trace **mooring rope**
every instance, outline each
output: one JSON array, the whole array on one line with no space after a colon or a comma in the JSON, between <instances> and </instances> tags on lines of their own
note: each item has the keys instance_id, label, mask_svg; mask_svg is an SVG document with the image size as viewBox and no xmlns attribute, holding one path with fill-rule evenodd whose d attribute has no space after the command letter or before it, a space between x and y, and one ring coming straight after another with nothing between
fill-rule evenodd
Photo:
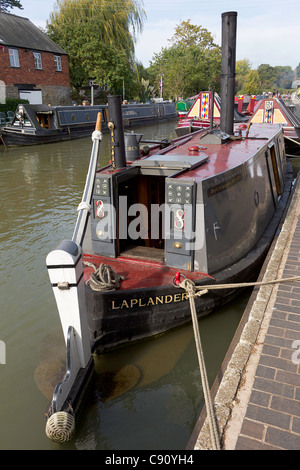
<instances>
[{"instance_id":1,"label":"mooring rope","mask_svg":"<svg viewBox=\"0 0 300 470\"><path fill-rule=\"evenodd\" d=\"M188 295L190 306L195 340L202 383L203 390L207 413L212 442L214 450L221 450L220 441L216 419L212 402L210 392L203 352L201 342L199 329L196 310L195 303L195 285L192 281L188 279L184 279L179 286L185 289ZM208 290L204 289L196 294L200 296L206 293Z\"/></svg>"},{"instance_id":2,"label":"mooring rope","mask_svg":"<svg viewBox=\"0 0 300 470\"><path fill-rule=\"evenodd\" d=\"M220 440L216 418L210 392L203 352L200 335L195 303L195 297L204 295L210 290L216 289L233 288L270 285L283 282L300 281L300 276L295 276L297 277L277 279L269 281L253 282L228 284L197 286L195 284L192 280L186 278L176 286L185 289L188 295L190 306L195 340L201 377L204 396L206 407L209 426L213 449L216 450L221 450Z\"/></svg>"},{"instance_id":3,"label":"mooring rope","mask_svg":"<svg viewBox=\"0 0 300 470\"><path fill-rule=\"evenodd\" d=\"M193 281L188 280L193 283L195 290L201 291L205 290L207 291L217 289L215 290L222 289L230 288L232 289L234 288L253 287L269 285L280 283L296 281L300 281L300 276L294 276L296 277L276 279L268 281L252 282L239 283L225 284L214 284L202 286L196 286ZM185 288L184 286L187 279L185 279L177 286ZM203 294L195 293L195 295L201 295Z\"/></svg>"},{"instance_id":4,"label":"mooring rope","mask_svg":"<svg viewBox=\"0 0 300 470\"><path fill-rule=\"evenodd\" d=\"M86 283L95 291L105 291L119 289L120 285L119 281L125 279L124 277L117 274L112 267L103 263L102 262L98 268L92 263L85 261L84 260L83 264L90 267L93 267L94 271L91 273L90 277Z\"/></svg>"}]
</instances>

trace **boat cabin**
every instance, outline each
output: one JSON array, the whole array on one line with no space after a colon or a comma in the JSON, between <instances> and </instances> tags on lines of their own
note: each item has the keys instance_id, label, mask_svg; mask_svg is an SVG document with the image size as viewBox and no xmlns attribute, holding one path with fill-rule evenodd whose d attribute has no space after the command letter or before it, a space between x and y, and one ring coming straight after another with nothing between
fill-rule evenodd
<instances>
[{"instance_id":1,"label":"boat cabin","mask_svg":"<svg viewBox=\"0 0 300 470\"><path fill-rule=\"evenodd\" d=\"M113 170L110 166L97 172L94 185L89 236L85 240L92 240L92 244L83 246L84 252L113 258L124 257L162 262L167 266L210 273L227 264L243 256L254 246L268 222L268 214L272 217L281 195L283 184L284 141L280 126L256 126L251 127L252 137L246 140L246 126L237 129L236 135L241 141L229 139L225 135L223 144L219 142L220 138L216 131L212 134L206 131L199 131L187 137L185 142L177 147L176 143L152 155L128 162L126 168ZM252 175L261 172L270 176L268 186L263 177L253 179ZM245 201L241 200L241 193L249 196L248 208L245 212Z\"/></svg>"},{"instance_id":2,"label":"boat cabin","mask_svg":"<svg viewBox=\"0 0 300 470\"><path fill-rule=\"evenodd\" d=\"M43 128L44 129L60 129L69 126L75 127L81 125L88 124L86 125L94 124L96 121L98 112L103 110L106 106L76 106L72 107L68 106L59 106L55 107L44 105L34 105L20 104L15 113L11 126L18 127L31 127L35 129ZM106 121L105 113L103 111L103 121Z\"/></svg>"}]
</instances>

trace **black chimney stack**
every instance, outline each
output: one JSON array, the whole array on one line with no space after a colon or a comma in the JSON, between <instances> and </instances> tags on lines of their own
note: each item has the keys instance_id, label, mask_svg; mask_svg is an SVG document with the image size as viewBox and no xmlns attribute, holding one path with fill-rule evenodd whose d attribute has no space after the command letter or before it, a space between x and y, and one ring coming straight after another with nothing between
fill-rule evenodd
<instances>
[{"instance_id":1,"label":"black chimney stack","mask_svg":"<svg viewBox=\"0 0 300 470\"><path fill-rule=\"evenodd\" d=\"M126 162L125 145L124 136L123 119L121 97L120 95L108 95L108 103L109 121L108 126L110 134L111 153L111 157L112 163L113 168L121 168L126 167Z\"/></svg>"},{"instance_id":2,"label":"black chimney stack","mask_svg":"<svg viewBox=\"0 0 300 470\"><path fill-rule=\"evenodd\" d=\"M227 12L222 14L222 50L221 73L221 107L220 130L229 136L233 134L234 112L235 80L236 50L236 36L237 16L237 12Z\"/></svg>"}]
</instances>

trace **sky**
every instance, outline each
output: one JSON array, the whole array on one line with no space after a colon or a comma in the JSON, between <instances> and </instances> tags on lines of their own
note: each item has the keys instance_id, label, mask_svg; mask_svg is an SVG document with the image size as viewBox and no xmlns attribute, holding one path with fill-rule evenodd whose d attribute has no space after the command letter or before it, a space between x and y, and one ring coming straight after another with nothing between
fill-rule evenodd
<instances>
[{"instance_id":1,"label":"sky","mask_svg":"<svg viewBox=\"0 0 300 470\"><path fill-rule=\"evenodd\" d=\"M135 49L136 58L147 68L155 53L159 53L163 48L171 46L169 41L174 34L175 28L181 21L190 19L191 24L206 28L213 36L216 44L221 45L221 16L223 12L237 11L237 37L236 60L248 59L253 69L257 68L261 64L289 66L295 69L300 62L300 0L205 0L144 0L143 5L146 15L142 33L138 36ZM20 0L24 10L12 9L11 13L28 18L37 26L45 27L47 21L56 4L55 0ZM118 3L122 0L114 0Z\"/></svg>"}]
</instances>

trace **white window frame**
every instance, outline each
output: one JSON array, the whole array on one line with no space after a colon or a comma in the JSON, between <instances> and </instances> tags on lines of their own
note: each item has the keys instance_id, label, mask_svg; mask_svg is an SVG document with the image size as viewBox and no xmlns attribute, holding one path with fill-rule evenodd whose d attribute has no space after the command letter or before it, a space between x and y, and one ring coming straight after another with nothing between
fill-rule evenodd
<instances>
[{"instance_id":1,"label":"white window frame","mask_svg":"<svg viewBox=\"0 0 300 470\"><path fill-rule=\"evenodd\" d=\"M54 61L55 71L61 72L62 71L62 67L61 56L57 55L54 55Z\"/></svg>"},{"instance_id":2,"label":"white window frame","mask_svg":"<svg viewBox=\"0 0 300 470\"><path fill-rule=\"evenodd\" d=\"M34 64L35 69L37 70L41 70L43 69L42 65L42 61L41 54L40 52L33 52Z\"/></svg>"},{"instance_id":3,"label":"white window frame","mask_svg":"<svg viewBox=\"0 0 300 470\"><path fill-rule=\"evenodd\" d=\"M20 68L19 53L18 49L15 49L9 48L9 52L10 66L16 68Z\"/></svg>"}]
</instances>

